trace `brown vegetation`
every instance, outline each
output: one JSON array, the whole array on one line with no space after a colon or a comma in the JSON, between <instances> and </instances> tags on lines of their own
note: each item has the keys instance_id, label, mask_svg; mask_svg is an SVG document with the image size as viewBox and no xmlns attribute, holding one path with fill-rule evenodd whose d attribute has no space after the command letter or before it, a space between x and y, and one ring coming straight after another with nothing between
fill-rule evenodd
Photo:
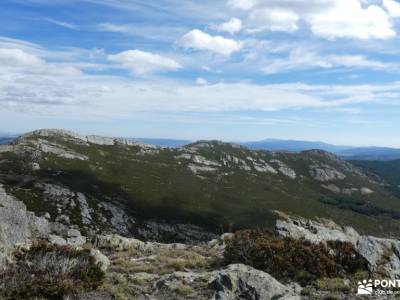
<instances>
[{"instance_id":1,"label":"brown vegetation","mask_svg":"<svg viewBox=\"0 0 400 300\"><path fill-rule=\"evenodd\" d=\"M270 232L255 230L243 230L237 232L232 239L228 240L224 255L224 257L227 263L243 263L264 271L281 280L295 280L302 284L306 284L311 282L318 278L325 278L342 277L356 272L360 270L368 270L368 264L366 260L358 254L350 243L340 242L330 242L326 245L321 243L315 244L305 240L297 240L287 237L279 237Z\"/></svg>"},{"instance_id":2,"label":"brown vegetation","mask_svg":"<svg viewBox=\"0 0 400 300\"><path fill-rule=\"evenodd\" d=\"M78 250L68 246L58 246L42 242L37 242L28 249L22 249L15 252L14 255L15 261L4 269L0 271L0 298L9 299L33 299L37 298L58 299L62 299L64 295L86 291L95 289L101 284L104 274L91 256L89 250Z\"/></svg>"}]
</instances>

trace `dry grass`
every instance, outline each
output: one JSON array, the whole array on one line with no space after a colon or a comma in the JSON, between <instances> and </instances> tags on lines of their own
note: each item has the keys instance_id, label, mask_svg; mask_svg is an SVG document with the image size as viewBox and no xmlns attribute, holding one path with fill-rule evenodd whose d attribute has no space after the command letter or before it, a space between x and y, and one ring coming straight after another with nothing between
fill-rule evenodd
<instances>
[{"instance_id":1,"label":"dry grass","mask_svg":"<svg viewBox=\"0 0 400 300\"><path fill-rule=\"evenodd\" d=\"M106 277L105 282L101 288L105 290L110 291L117 300L122 300L140 298L141 295L149 293L155 281L163 275L170 274L179 271L193 270L197 271L208 270L220 264L222 260L221 254L205 246L190 246L183 249L176 249L168 247L163 244L158 247L154 247L145 251L130 250L114 252L109 256L111 265ZM176 299L184 299L194 293L194 289L182 281L176 285L171 292L175 294Z\"/></svg>"},{"instance_id":2,"label":"dry grass","mask_svg":"<svg viewBox=\"0 0 400 300\"><path fill-rule=\"evenodd\" d=\"M323 290L333 292L349 292L351 291L351 287L350 287L348 282L347 284L343 278L321 278L316 281L316 286L319 290Z\"/></svg>"}]
</instances>

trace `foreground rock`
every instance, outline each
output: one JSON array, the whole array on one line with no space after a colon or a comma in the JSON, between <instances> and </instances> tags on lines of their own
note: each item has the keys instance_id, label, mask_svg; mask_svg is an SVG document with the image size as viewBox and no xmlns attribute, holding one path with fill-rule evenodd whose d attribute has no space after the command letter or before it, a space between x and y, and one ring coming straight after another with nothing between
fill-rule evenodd
<instances>
[{"instance_id":1,"label":"foreground rock","mask_svg":"<svg viewBox=\"0 0 400 300\"><path fill-rule=\"evenodd\" d=\"M231 235L224 235L204 245L167 244L147 242L115 235L99 236L97 240L98 247L109 256L111 262L107 277L106 290L110 289L113 283L113 289L127 298L152 299L212 299L216 300L257 299L300 299L301 288L297 284L287 285L281 283L267 273L242 264L235 264L224 266L222 259L225 239Z\"/></svg>"},{"instance_id":2,"label":"foreground rock","mask_svg":"<svg viewBox=\"0 0 400 300\"><path fill-rule=\"evenodd\" d=\"M74 300L95 299L146 299L150 300L167 299L189 299L230 300L243 299L256 300L281 299L285 300L308 299L330 299L331 291L324 290L324 280L329 284L339 282L346 290L335 290L336 299L354 299L353 284L347 279L323 279L319 282L302 288L295 282L280 282L269 274L247 265L239 264L227 265L223 258L226 240L233 238L231 234L226 234L205 244L195 245L176 243L169 244L154 242L146 242L136 239L113 235L97 235L91 246L90 255L106 274L103 284L96 290L74 295L68 295L64 299ZM332 241L346 241L355 245L357 251L367 259L371 266L371 270L376 274L384 274L390 278L398 278L399 262L399 241L359 235L352 227L342 227L330 221L325 220L313 221L281 215L276 225L276 232L282 236L290 236L296 239L306 239L314 243ZM70 229L64 237L49 233L47 238L50 243L80 248L76 241L85 242L86 238L76 231Z\"/></svg>"},{"instance_id":3,"label":"foreground rock","mask_svg":"<svg viewBox=\"0 0 400 300\"><path fill-rule=\"evenodd\" d=\"M304 238L314 243L333 241L338 241L349 242L354 245L355 249L370 263L371 271L382 275L392 279L400 279L400 240L378 238L371 236L363 236L356 232L352 227L340 226L329 220L310 221L302 218L286 216L281 214L282 218L277 221L276 225L276 229L279 234L283 236L289 236L296 239Z\"/></svg>"}]
</instances>

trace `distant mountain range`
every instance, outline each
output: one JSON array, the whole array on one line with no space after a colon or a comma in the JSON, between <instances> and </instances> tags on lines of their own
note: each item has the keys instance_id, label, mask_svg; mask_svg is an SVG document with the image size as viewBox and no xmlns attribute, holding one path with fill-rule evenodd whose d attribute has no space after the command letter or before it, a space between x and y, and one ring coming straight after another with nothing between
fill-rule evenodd
<instances>
[{"instance_id":1,"label":"distant mountain range","mask_svg":"<svg viewBox=\"0 0 400 300\"><path fill-rule=\"evenodd\" d=\"M297 152L318 149L334 153L346 160L375 160L386 161L400 159L400 149L385 147L365 147L343 146L334 145L322 142L316 141L284 140L282 139L265 139L265 140L249 142L236 142L252 150L282 151ZM133 138L129 140L137 141L142 143L164 147L171 147L173 148L185 146L193 142L193 141L181 139L168 139L146 138ZM0 134L0 144L6 144L17 136L6 135L1 136Z\"/></svg>"},{"instance_id":2,"label":"distant mountain range","mask_svg":"<svg viewBox=\"0 0 400 300\"><path fill-rule=\"evenodd\" d=\"M363 147L341 146L334 145L316 141L317 142L304 141L272 139L261 140L263 141L240 143L243 145L253 150L285 151L297 152L310 150L313 149L319 149L334 153L347 160L391 160L400 159L400 149L384 147Z\"/></svg>"},{"instance_id":3,"label":"distant mountain range","mask_svg":"<svg viewBox=\"0 0 400 300\"><path fill-rule=\"evenodd\" d=\"M400 159L400 149L389 148L385 147L365 147L361 148L351 148L337 153L342 157L347 160L379 160L384 161L395 160Z\"/></svg>"},{"instance_id":4,"label":"distant mountain range","mask_svg":"<svg viewBox=\"0 0 400 300\"><path fill-rule=\"evenodd\" d=\"M286 151L297 152L310 150L314 149L318 149L336 153L347 150L353 148L350 146L338 146L316 141L317 142L309 141L288 140L274 139L265 139L265 140L253 142L245 142L241 144L253 150L258 150L281 151Z\"/></svg>"},{"instance_id":5,"label":"distant mountain range","mask_svg":"<svg viewBox=\"0 0 400 300\"><path fill-rule=\"evenodd\" d=\"M181 147L189 144L193 142L193 141L188 140L176 139L166 139L146 138L133 138L132 140L140 142L147 144L159 146L164 147Z\"/></svg>"}]
</instances>

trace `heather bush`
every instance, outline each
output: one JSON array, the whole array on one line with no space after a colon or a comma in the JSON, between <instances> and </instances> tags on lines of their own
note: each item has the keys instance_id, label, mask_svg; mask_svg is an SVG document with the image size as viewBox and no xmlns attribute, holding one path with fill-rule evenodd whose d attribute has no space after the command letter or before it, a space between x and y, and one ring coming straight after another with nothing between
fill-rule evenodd
<instances>
[{"instance_id":1,"label":"heather bush","mask_svg":"<svg viewBox=\"0 0 400 300\"><path fill-rule=\"evenodd\" d=\"M31 246L29 250L19 250L14 253L15 262L0 271L0 299L33 299L37 298L54 299L62 299L64 295L82 292L95 289L100 285L104 277L104 274L96 263L91 255L89 250L78 250L69 246L60 246L49 244L45 242L38 242Z\"/></svg>"},{"instance_id":2,"label":"heather bush","mask_svg":"<svg viewBox=\"0 0 400 300\"><path fill-rule=\"evenodd\" d=\"M243 263L264 271L281 280L294 280L302 284L306 284L318 278L331 277L339 277L354 273L360 270L368 270L368 264L366 260L358 254L350 243L336 242L331 242L328 246L321 243L315 244L305 240L298 240L287 237L279 237L268 231L250 230L243 230L235 233L234 237L227 241L224 257L227 263Z\"/></svg>"}]
</instances>

